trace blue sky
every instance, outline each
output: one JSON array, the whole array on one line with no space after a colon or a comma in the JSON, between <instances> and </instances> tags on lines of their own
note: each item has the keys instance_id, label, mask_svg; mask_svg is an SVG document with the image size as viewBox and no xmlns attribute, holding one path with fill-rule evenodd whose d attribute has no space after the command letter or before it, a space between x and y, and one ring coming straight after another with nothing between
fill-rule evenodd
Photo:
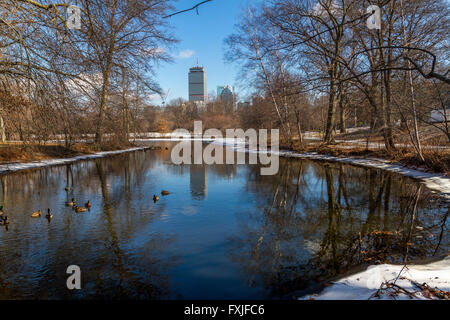
<instances>
[{"instance_id":1,"label":"blue sky","mask_svg":"<svg viewBox=\"0 0 450 320\"><path fill-rule=\"evenodd\" d=\"M242 7L248 2L244 0L214 0L199 7L199 15L192 11L171 17L170 21L174 35L181 41L170 51L174 58L173 63L165 63L156 68L156 79L166 93L170 89L167 101L180 97L188 99L188 85L187 80L189 68L195 66L198 57L200 66L205 66L207 75L207 90L216 92L216 87L220 85L229 84L234 86L239 67L224 62L224 45L223 40L232 33L234 24L238 21ZM176 4L176 10L188 9L201 0L179 0ZM151 101L160 105L161 99ZM255 2L260 0L251 0Z\"/></svg>"}]
</instances>

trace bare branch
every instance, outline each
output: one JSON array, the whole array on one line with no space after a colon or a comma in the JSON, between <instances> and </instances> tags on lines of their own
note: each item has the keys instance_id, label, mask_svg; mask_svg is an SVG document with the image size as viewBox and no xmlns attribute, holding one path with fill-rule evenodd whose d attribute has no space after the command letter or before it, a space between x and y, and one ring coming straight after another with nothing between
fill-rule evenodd
<instances>
[{"instance_id":1,"label":"bare branch","mask_svg":"<svg viewBox=\"0 0 450 320\"><path fill-rule=\"evenodd\" d=\"M197 4L191 8L179 11L163 17L164 18L169 18L176 15L187 12L195 10L197 10L197 15L198 13L198 8L202 5L209 2L214 1L212 0L206 0Z\"/></svg>"}]
</instances>

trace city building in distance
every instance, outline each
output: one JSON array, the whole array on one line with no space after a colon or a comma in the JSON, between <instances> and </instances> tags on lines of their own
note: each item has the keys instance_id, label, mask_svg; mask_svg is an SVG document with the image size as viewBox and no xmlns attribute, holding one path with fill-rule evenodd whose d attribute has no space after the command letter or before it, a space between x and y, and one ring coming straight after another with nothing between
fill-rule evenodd
<instances>
[{"instance_id":1,"label":"city building in distance","mask_svg":"<svg viewBox=\"0 0 450 320\"><path fill-rule=\"evenodd\" d=\"M217 89L217 97L224 105L226 110L231 112L234 111L235 107L235 95L233 87L230 85L226 85L222 86L218 86Z\"/></svg>"},{"instance_id":2,"label":"city building in distance","mask_svg":"<svg viewBox=\"0 0 450 320\"><path fill-rule=\"evenodd\" d=\"M190 68L189 73L188 79L189 85L189 102L193 102L199 109L204 109L206 105L207 95L207 86L206 71L204 67L200 67L197 65L196 67Z\"/></svg>"}]
</instances>

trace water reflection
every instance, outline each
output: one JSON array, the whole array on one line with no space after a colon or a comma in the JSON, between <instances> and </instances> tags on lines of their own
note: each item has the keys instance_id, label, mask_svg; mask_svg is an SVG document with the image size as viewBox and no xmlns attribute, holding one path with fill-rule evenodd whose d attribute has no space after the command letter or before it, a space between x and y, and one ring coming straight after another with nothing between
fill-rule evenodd
<instances>
[{"instance_id":1,"label":"water reflection","mask_svg":"<svg viewBox=\"0 0 450 320\"><path fill-rule=\"evenodd\" d=\"M226 298L231 299L279 298L288 293L322 283L357 267L369 264L410 261L448 253L448 206L428 190L409 179L388 173L336 164L281 159L279 173L275 176L260 176L258 166L237 165L187 166L171 164L167 142L160 151L138 152L64 166L0 176L1 188L1 203L11 222L8 230L0 226L0 298L81 299L106 298L161 299L179 298L194 299ZM82 291L66 290L66 267L72 264L80 265L82 272ZM82 206L88 199L92 204L90 211L78 214L64 204L74 197ZM52 220L30 218L31 211L52 209L54 216ZM154 204L151 197L163 189L170 190L170 194Z\"/></svg>"},{"instance_id":2,"label":"water reflection","mask_svg":"<svg viewBox=\"0 0 450 320\"><path fill-rule=\"evenodd\" d=\"M408 179L400 178L386 172L348 167L341 164L318 164L309 162L282 160L281 170L275 178L269 179L256 174L257 169L252 169L248 175L248 189L259 196L255 198L257 210L252 210L244 216L239 216L241 228L237 236L230 237L229 253L232 260L240 264L246 275L249 286L265 288L271 297L281 297L287 293L312 287L363 264L399 263L448 253L448 237L444 236L449 207L435 198L421 186Z\"/></svg>"},{"instance_id":3,"label":"water reflection","mask_svg":"<svg viewBox=\"0 0 450 320\"><path fill-rule=\"evenodd\" d=\"M143 179L151 167L153 161L144 161L151 155L133 154L115 157L113 161L101 160L80 163L70 166L53 168L25 173L3 176L3 204L12 221L8 232L0 232L0 298L38 298L42 299L63 298L120 298L124 297L154 299L166 298L170 295L168 269L179 262L176 256L164 257L163 251L174 242L175 237L160 231L148 230L160 213L149 208L149 200L143 196L143 189L152 183ZM82 271L83 290L79 292L65 289L66 276L65 271L70 264L79 265ZM89 198L94 205L89 213L75 214L71 208L65 206L65 199L75 197L81 203ZM34 209L53 206L54 218L49 222L44 219L31 220L29 215ZM69 193L64 190L67 180L70 187Z\"/></svg>"},{"instance_id":4,"label":"water reflection","mask_svg":"<svg viewBox=\"0 0 450 320\"><path fill-rule=\"evenodd\" d=\"M190 165L190 188L191 194L194 199L200 200L204 199L207 195L208 191L208 165Z\"/></svg>"}]
</instances>

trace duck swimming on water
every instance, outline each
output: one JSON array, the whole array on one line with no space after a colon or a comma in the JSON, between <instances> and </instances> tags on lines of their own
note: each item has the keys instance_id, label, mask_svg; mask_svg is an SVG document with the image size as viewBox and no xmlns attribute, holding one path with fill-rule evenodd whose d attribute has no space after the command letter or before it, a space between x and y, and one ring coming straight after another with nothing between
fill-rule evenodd
<instances>
[{"instance_id":1,"label":"duck swimming on water","mask_svg":"<svg viewBox=\"0 0 450 320\"><path fill-rule=\"evenodd\" d=\"M53 218L53 214L51 212L49 208L48 207L48 211L46 215L46 218L50 220L51 219Z\"/></svg>"},{"instance_id":2,"label":"duck swimming on water","mask_svg":"<svg viewBox=\"0 0 450 320\"><path fill-rule=\"evenodd\" d=\"M77 206L74 207L75 212L79 213L87 211L86 210L86 208Z\"/></svg>"},{"instance_id":3,"label":"duck swimming on water","mask_svg":"<svg viewBox=\"0 0 450 320\"><path fill-rule=\"evenodd\" d=\"M9 220L8 216L3 216L5 217L0 217L0 225L4 225L7 226L9 224Z\"/></svg>"},{"instance_id":4,"label":"duck swimming on water","mask_svg":"<svg viewBox=\"0 0 450 320\"><path fill-rule=\"evenodd\" d=\"M41 217L42 213L41 215L41 210L39 210L37 211L32 213L31 216L32 218L36 218Z\"/></svg>"},{"instance_id":5,"label":"duck swimming on water","mask_svg":"<svg viewBox=\"0 0 450 320\"><path fill-rule=\"evenodd\" d=\"M75 206L76 201L73 197L71 201L66 201L65 205L71 207Z\"/></svg>"},{"instance_id":6,"label":"duck swimming on water","mask_svg":"<svg viewBox=\"0 0 450 320\"><path fill-rule=\"evenodd\" d=\"M155 195L153 196L153 200L155 203L159 200L159 196Z\"/></svg>"}]
</instances>

